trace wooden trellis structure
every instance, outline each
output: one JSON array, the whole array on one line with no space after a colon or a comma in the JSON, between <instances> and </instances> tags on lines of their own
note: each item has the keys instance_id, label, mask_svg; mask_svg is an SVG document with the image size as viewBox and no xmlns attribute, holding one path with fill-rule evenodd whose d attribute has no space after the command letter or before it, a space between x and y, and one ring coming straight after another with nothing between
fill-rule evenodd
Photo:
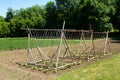
<instances>
[{"instance_id":1,"label":"wooden trellis structure","mask_svg":"<svg viewBox=\"0 0 120 80\"><path fill-rule=\"evenodd\" d=\"M101 43L105 44L101 47L102 52L99 51L100 54L106 55L109 50L110 52L110 47L109 40L108 36L109 32L94 32L91 30L76 30L64 29L65 25L65 21L63 24L63 28L61 30L59 29L25 29L28 30L28 52L27 54L25 64L26 62L26 66L30 65L34 65L42 67L49 68L52 70L55 69L56 71L66 66L73 65L77 64L80 60L81 62L81 57L85 57L89 62L91 59L91 55L93 56L97 54L98 54L97 46L100 40L104 40L105 41ZM51 40L55 40L59 42L54 46L45 46L46 44L48 45L48 42L52 42L50 43L53 44L53 41ZM79 41L78 43L74 44L70 43L70 40L74 40ZM47 40L45 44L43 46L42 43L46 40ZM101 35L98 40L97 35ZM62 63L64 64L61 64Z\"/></svg>"}]
</instances>

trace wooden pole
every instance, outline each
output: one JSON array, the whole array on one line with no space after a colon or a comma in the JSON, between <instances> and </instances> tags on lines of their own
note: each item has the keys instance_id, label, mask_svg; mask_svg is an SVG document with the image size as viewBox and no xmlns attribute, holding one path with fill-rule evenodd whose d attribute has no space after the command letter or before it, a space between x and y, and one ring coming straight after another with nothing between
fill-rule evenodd
<instances>
[{"instance_id":1,"label":"wooden pole","mask_svg":"<svg viewBox=\"0 0 120 80\"><path fill-rule=\"evenodd\" d=\"M45 55L47 54L43 52L39 46L37 46L37 49L42 59L42 61L45 59L49 59L47 55Z\"/></svg>"},{"instance_id":2,"label":"wooden pole","mask_svg":"<svg viewBox=\"0 0 120 80\"><path fill-rule=\"evenodd\" d=\"M109 32L108 30L107 37L107 45L109 49L110 53L111 52L110 43L109 36Z\"/></svg>"},{"instance_id":3,"label":"wooden pole","mask_svg":"<svg viewBox=\"0 0 120 80\"><path fill-rule=\"evenodd\" d=\"M61 32L60 44L59 45L57 58L56 65L56 71L58 67L60 52L61 52L62 41L64 33L63 30L64 32L65 22L64 20L63 25Z\"/></svg>"},{"instance_id":4,"label":"wooden pole","mask_svg":"<svg viewBox=\"0 0 120 80\"><path fill-rule=\"evenodd\" d=\"M32 53L30 47L30 39L31 35L31 31L28 27L28 52L26 58L26 63L25 63L27 67L28 61L29 55L30 55L34 63L36 63Z\"/></svg>"},{"instance_id":5,"label":"wooden pole","mask_svg":"<svg viewBox=\"0 0 120 80\"><path fill-rule=\"evenodd\" d=\"M92 41L92 45L94 53L95 55L95 48L93 35L93 31L90 23L90 27L91 31L90 29L92 35L91 36Z\"/></svg>"},{"instance_id":6,"label":"wooden pole","mask_svg":"<svg viewBox=\"0 0 120 80\"><path fill-rule=\"evenodd\" d=\"M28 27L27 31L28 29L28 52L26 58L26 67L28 63L28 58L30 54L29 47L30 49L30 29Z\"/></svg>"},{"instance_id":7,"label":"wooden pole","mask_svg":"<svg viewBox=\"0 0 120 80\"><path fill-rule=\"evenodd\" d=\"M108 44L109 50L111 53L110 41L108 36ZM109 33L108 34L109 36Z\"/></svg>"},{"instance_id":8,"label":"wooden pole","mask_svg":"<svg viewBox=\"0 0 120 80\"><path fill-rule=\"evenodd\" d=\"M108 42L108 35L109 31L107 31L106 34L106 38L104 50L104 55L106 55L107 46Z\"/></svg>"},{"instance_id":9,"label":"wooden pole","mask_svg":"<svg viewBox=\"0 0 120 80\"><path fill-rule=\"evenodd\" d=\"M91 40L90 49L88 55L88 62L89 60L89 56L93 50L95 55L95 48L93 38L93 31L91 27L91 23L90 26L90 31L91 35L90 40Z\"/></svg>"},{"instance_id":10,"label":"wooden pole","mask_svg":"<svg viewBox=\"0 0 120 80\"><path fill-rule=\"evenodd\" d=\"M74 53L74 51L73 53L71 49L70 49L68 44L67 43L65 35L63 35L64 41L67 49L69 53L70 57L72 60L73 62L74 58L73 57Z\"/></svg>"},{"instance_id":11,"label":"wooden pole","mask_svg":"<svg viewBox=\"0 0 120 80\"><path fill-rule=\"evenodd\" d=\"M82 41L83 46L82 46L84 50L88 49L87 48L85 41L84 33L83 29L82 31L80 40ZM82 52L83 54L84 52L85 51ZM80 44L81 44L81 43L80 42Z\"/></svg>"}]
</instances>

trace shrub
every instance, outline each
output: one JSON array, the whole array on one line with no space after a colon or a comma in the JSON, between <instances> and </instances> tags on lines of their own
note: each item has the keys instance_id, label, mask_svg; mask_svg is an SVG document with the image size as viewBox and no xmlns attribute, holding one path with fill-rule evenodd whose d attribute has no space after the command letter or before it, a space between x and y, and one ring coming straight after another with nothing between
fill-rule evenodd
<instances>
[{"instance_id":1,"label":"shrub","mask_svg":"<svg viewBox=\"0 0 120 80\"><path fill-rule=\"evenodd\" d=\"M7 37L10 33L10 31L8 27L8 23L6 22L0 22L0 37Z\"/></svg>"}]
</instances>

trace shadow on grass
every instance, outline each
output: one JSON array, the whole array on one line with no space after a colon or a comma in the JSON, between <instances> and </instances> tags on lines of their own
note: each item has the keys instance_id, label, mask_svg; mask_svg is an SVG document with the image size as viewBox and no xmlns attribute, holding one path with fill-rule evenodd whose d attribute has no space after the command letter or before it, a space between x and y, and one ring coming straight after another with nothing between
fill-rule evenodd
<instances>
[{"instance_id":1,"label":"shadow on grass","mask_svg":"<svg viewBox=\"0 0 120 80\"><path fill-rule=\"evenodd\" d=\"M120 37L112 37L111 39L111 43L120 43Z\"/></svg>"},{"instance_id":2,"label":"shadow on grass","mask_svg":"<svg viewBox=\"0 0 120 80\"><path fill-rule=\"evenodd\" d=\"M112 40L120 40L120 37L111 37Z\"/></svg>"}]
</instances>

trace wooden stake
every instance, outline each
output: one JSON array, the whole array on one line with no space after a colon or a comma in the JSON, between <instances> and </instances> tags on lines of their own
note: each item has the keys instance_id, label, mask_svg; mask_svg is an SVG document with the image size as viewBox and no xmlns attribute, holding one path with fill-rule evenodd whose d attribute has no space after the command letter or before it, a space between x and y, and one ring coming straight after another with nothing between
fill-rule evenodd
<instances>
[{"instance_id":1,"label":"wooden stake","mask_svg":"<svg viewBox=\"0 0 120 80\"><path fill-rule=\"evenodd\" d=\"M106 55L107 46L108 42L108 35L109 31L107 31L106 34L106 38L104 50L104 55Z\"/></svg>"},{"instance_id":2,"label":"wooden stake","mask_svg":"<svg viewBox=\"0 0 120 80\"><path fill-rule=\"evenodd\" d=\"M28 27L28 32L29 30L28 35L28 52L26 58L26 67L27 65L29 56L29 54L34 62L35 64L35 60L32 53L30 49L30 41L31 31Z\"/></svg>"},{"instance_id":3,"label":"wooden stake","mask_svg":"<svg viewBox=\"0 0 120 80\"><path fill-rule=\"evenodd\" d=\"M86 43L85 42L84 31L82 30L81 36L80 40L82 41L82 43L80 43L84 45L82 46L84 50L83 51L82 53L84 54L84 53L87 49Z\"/></svg>"},{"instance_id":4,"label":"wooden stake","mask_svg":"<svg viewBox=\"0 0 120 80\"><path fill-rule=\"evenodd\" d=\"M64 69L66 67L70 67L72 65L76 65L77 63L78 62L74 62L72 63L68 63L57 68L60 69Z\"/></svg>"},{"instance_id":5,"label":"wooden stake","mask_svg":"<svg viewBox=\"0 0 120 80\"><path fill-rule=\"evenodd\" d=\"M26 58L26 63L25 61L26 65L27 66L29 54L30 54L29 50L30 46L30 34L31 32L29 28L27 29L28 31L28 52Z\"/></svg>"},{"instance_id":6,"label":"wooden stake","mask_svg":"<svg viewBox=\"0 0 120 80\"><path fill-rule=\"evenodd\" d=\"M93 31L91 27L91 23L90 26L90 30L91 36L90 41L91 39L90 49L88 55L88 62L89 60L89 56L93 50L95 55L95 49L93 37Z\"/></svg>"},{"instance_id":7,"label":"wooden stake","mask_svg":"<svg viewBox=\"0 0 120 80\"><path fill-rule=\"evenodd\" d=\"M73 56L74 54L71 49L70 49L68 44L67 43L65 35L63 37L65 44L70 56L72 61L74 60Z\"/></svg>"},{"instance_id":8,"label":"wooden stake","mask_svg":"<svg viewBox=\"0 0 120 80\"><path fill-rule=\"evenodd\" d=\"M64 33L63 33L65 25L65 21L64 20L63 25L61 32L60 44L59 45L57 58L56 65L56 70L58 68L59 58L61 50L62 41Z\"/></svg>"}]
</instances>

